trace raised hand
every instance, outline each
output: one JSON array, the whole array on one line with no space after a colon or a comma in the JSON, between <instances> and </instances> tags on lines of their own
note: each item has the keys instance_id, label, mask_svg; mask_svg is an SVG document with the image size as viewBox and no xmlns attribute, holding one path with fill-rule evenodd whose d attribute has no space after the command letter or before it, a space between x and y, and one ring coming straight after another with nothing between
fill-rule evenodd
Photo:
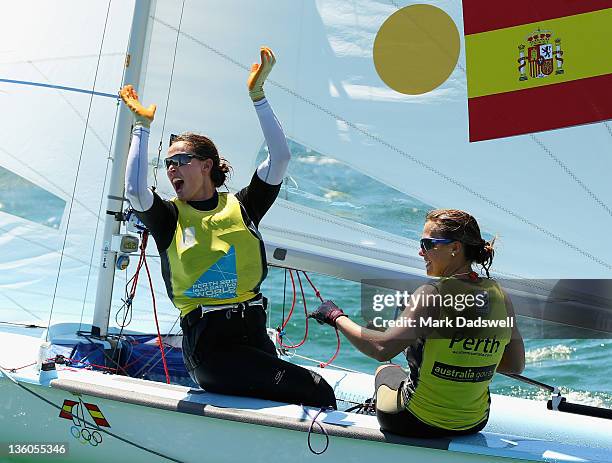
<instances>
[{"instance_id":1,"label":"raised hand","mask_svg":"<svg viewBox=\"0 0 612 463\"><path fill-rule=\"evenodd\" d=\"M309 318L313 318L321 324L327 324L335 328L336 326L336 320L340 317L347 316L340 308L335 305L335 303L330 300L327 300L320 305L317 309L308 315Z\"/></svg>"},{"instance_id":2,"label":"raised hand","mask_svg":"<svg viewBox=\"0 0 612 463\"><path fill-rule=\"evenodd\" d=\"M261 47L260 52L261 64L255 63L252 66L247 82L250 97L254 102L262 99L265 97L263 89L263 85L267 77L271 71L276 61L275 57L271 49L267 47Z\"/></svg>"},{"instance_id":3,"label":"raised hand","mask_svg":"<svg viewBox=\"0 0 612 463\"><path fill-rule=\"evenodd\" d=\"M121 98L128 107L134 114L137 125L138 124L148 128L153 120L156 109L156 104L151 104L147 109L139 102L137 93L134 89L133 86L128 84L123 87L120 91L119 94Z\"/></svg>"}]
</instances>

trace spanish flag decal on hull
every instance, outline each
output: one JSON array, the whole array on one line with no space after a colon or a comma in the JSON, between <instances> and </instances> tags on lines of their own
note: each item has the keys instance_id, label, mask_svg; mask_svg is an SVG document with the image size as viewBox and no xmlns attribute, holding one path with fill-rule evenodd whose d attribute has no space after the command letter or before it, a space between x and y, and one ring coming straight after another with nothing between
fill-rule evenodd
<instances>
[{"instance_id":1,"label":"spanish flag decal on hull","mask_svg":"<svg viewBox=\"0 0 612 463\"><path fill-rule=\"evenodd\" d=\"M596 122L612 118L612 0L520 0L497 2L486 0L463 0L463 8L468 87L469 141L480 141Z\"/></svg>"}]
</instances>

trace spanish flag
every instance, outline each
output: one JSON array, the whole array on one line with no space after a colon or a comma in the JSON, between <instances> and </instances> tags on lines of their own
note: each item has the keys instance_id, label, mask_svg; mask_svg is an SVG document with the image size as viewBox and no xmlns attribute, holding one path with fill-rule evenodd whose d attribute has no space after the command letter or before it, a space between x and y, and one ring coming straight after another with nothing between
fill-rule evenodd
<instances>
[{"instance_id":1,"label":"spanish flag","mask_svg":"<svg viewBox=\"0 0 612 463\"><path fill-rule=\"evenodd\" d=\"M470 141L479 141L596 122L612 118L612 0L515 0L511 1L463 0L463 10L466 53Z\"/></svg>"}]
</instances>

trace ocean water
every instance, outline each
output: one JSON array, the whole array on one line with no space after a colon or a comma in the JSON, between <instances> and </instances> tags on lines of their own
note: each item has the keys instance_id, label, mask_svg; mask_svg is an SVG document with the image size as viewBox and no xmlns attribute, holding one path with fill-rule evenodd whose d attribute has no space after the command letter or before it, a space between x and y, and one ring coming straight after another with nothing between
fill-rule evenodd
<instances>
[{"instance_id":1,"label":"ocean water","mask_svg":"<svg viewBox=\"0 0 612 463\"><path fill-rule=\"evenodd\" d=\"M595 406L612 407L612 384L609 379L612 369L609 359L612 354L612 339L525 339L526 365L523 375L547 384L559 386L569 401ZM308 275L325 299L331 299L357 323L364 324L361 314L361 292L359 283L343 281L320 275ZM287 275L287 289L284 289L285 272L280 269L271 269L262 289L272 302L268 321L273 328L279 326L283 317L283 295L285 295L285 315L287 317L293 295L290 280ZM337 342L334 330L326 324L322 326L310 320L308 341L295 351L299 355L322 361L328 360L335 351ZM496 373L491 386L492 392L507 395L538 400L549 399L548 392ZM380 363L359 352L341 334L341 346L339 355L333 364L372 374ZM286 329L287 336L285 343L297 342L304 336L305 320L302 299L296 282L298 292L293 316ZM309 311L314 310L319 302L307 281L302 277L305 297ZM526 331L529 321L519 317L519 330ZM405 366L405 360L401 355L392 361ZM309 364L304 359L298 358L301 363Z\"/></svg>"}]
</instances>

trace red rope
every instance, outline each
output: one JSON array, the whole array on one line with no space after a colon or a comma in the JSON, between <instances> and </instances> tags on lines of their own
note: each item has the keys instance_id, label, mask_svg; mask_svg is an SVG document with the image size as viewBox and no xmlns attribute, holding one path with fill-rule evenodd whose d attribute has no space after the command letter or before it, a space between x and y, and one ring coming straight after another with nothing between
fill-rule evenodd
<instances>
[{"instance_id":1,"label":"red rope","mask_svg":"<svg viewBox=\"0 0 612 463\"><path fill-rule=\"evenodd\" d=\"M337 327L335 330L337 339L337 345L336 350L334 354L327 362L321 363L319 365L320 368L324 368L328 366L335 360L339 353L340 347L340 338Z\"/></svg>"},{"instance_id":2,"label":"red rope","mask_svg":"<svg viewBox=\"0 0 612 463\"><path fill-rule=\"evenodd\" d=\"M156 307L156 302L153 287L152 281L145 254L146 245L147 243L148 233L145 231L143 234L143 238L141 246L141 257L144 263L151 291L151 295L153 304L153 310L158 338L158 344L161 352L162 360L163 365L167 384L170 384L170 378L167 365L163 343L160 332L158 319Z\"/></svg>"},{"instance_id":3,"label":"red rope","mask_svg":"<svg viewBox=\"0 0 612 463\"><path fill-rule=\"evenodd\" d=\"M77 363L84 364L84 365L97 368L116 372L119 368L115 368L94 364L87 361L74 359L67 357L63 357L63 360L72 363ZM56 357L51 358L47 359L47 361L52 361L56 360Z\"/></svg>"},{"instance_id":4,"label":"red rope","mask_svg":"<svg viewBox=\"0 0 612 463\"><path fill-rule=\"evenodd\" d=\"M305 296L300 276L300 272L296 270L297 277L299 282L302 299L304 306L304 311L306 318L306 322L304 338L298 344L292 345L285 345L282 341L282 335L293 313L296 301L296 287L292 271L290 268L289 273L291 279L293 294L293 299L291 308L287 319L283 321L282 327L278 330L277 339L280 345L285 348L297 348L303 345L307 339L308 335L308 315ZM319 368L324 368L330 365L338 356L340 349L340 338L337 327L335 330L337 339L337 344L335 352L331 358L326 362L319 363ZM302 271L303 274L319 299L322 303L324 301L320 293L307 274L308 273Z\"/></svg>"},{"instance_id":5,"label":"red rope","mask_svg":"<svg viewBox=\"0 0 612 463\"><path fill-rule=\"evenodd\" d=\"M3 367L1 368L10 372L15 372L18 370L23 369L34 365L38 362L34 362L20 367L13 368L9 368Z\"/></svg>"},{"instance_id":6,"label":"red rope","mask_svg":"<svg viewBox=\"0 0 612 463\"><path fill-rule=\"evenodd\" d=\"M304 308L305 320L305 331L303 339L297 344L293 345L285 345L282 341L282 336L279 334L277 334L277 338L279 343L282 347L290 349L294 349L299 347L303 345L306 341L308 336L308 317L306 301L302 284L299 274L299 272L296 272L298 279L300 287L303 304ZM294 308L296 298L295 283L292 274L290 270L290 275L291 277L294 294L292 306L289 315L283 324L281 329L283 332L287 325L292 315Z\"/></svg>"},{"instance_id":7,"label":"red rope","mask_svg":"<svg viewBox=\"0 0 612 463\"><path fill-rule=\"evenodd\" d=\"M319 298L321 302L324 302L323 298L321 296L319 291L312 282L306 273L307 272L302 272L315 292L315 295Z\"/></svg>"}]
</instances>

